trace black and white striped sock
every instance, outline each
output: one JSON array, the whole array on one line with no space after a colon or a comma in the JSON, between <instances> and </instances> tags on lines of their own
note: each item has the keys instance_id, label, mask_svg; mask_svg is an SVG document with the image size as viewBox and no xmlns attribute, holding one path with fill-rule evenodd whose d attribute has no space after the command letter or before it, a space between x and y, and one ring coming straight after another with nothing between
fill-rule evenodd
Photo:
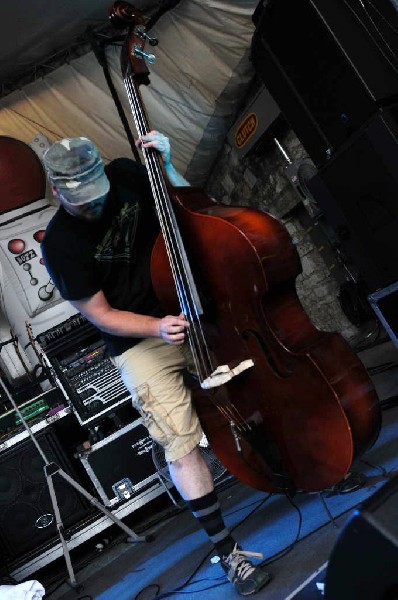
<instances>
[{"instance_id":1,"label":"black and white striped sock","mask_svg":"<svg viewBox=\"0 0 398 600\"><path fill-rule=\"evenodd\" d=\"M215 491L213 491L199 498L191 500L185 500L193 514L198 520L210 539L213 543L220 557L228 555L234 549L235 541L225 524L222 516L219 502Z\"/></svg>"}]
</instances>

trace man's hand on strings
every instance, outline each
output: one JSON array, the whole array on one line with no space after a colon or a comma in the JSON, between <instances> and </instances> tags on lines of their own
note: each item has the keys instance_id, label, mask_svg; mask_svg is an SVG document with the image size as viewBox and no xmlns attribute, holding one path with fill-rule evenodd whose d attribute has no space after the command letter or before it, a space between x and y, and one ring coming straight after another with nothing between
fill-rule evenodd
<instances>
[{"instance_id":1,"label":"man's hand on strings","mask_svg":"<svg viewBox=\"0 0 398 600\"><path fill-rule=\"evenodd\" d=\"M161 132L154 130L145 135L139 136L135 143L138 148L152 148L159 152L163 161L164 169L168 179L171 185L177 187L184 187L190 185L188 181L181 175L173 165L171 161L170 139L161 133Z\"/></svg>"},{"instance_id":2,"label":"man's hand on strings","mask_svg":"<svg viewBox=\"0 0 398 600\"><path fill-rule=\"evenodd\" d=\"M139 136L135 143L138 148L153 148L159 152L166 167L171 161L171 157L170 142L168 138L160 132L155 130L151 130L147 135Z\"/></svg>"},{"instance_id":3,"label":"man's hand on strings","mask_svg":"<svg viewBox=\"0 0 398 600\"><path fill-rule=\"evenodd\" d=\"M189 322L185 318L183 314L178 315L180 316L172 316L170 315L166 316L160 320L159 333L160 337L167 343L175 345L179 345L183 344L185 340L186 330L189 326Z\"/></svg>"}]
</instances>

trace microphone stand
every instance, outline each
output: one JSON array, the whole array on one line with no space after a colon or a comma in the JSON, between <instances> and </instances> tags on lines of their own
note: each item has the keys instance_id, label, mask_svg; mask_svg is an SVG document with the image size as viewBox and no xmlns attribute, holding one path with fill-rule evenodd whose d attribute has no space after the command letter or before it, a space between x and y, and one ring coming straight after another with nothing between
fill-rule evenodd
<instances>
[{"instance_id":1,"label":"microphone stand","mask_svg":"<svg viewBox=\"0 0 398 600\"><path fill-rule=\"evenodd\" d=\"M48 487L55 517L58 534L61 543L69 577L69 582L71 586L78 587L70 556L70 553L64 533L64 529L55 491L53 480L54 475L58 474L62 478L80 493L93 505L122 529L129 536L127 542L143 542L150 541L150 536L139 536L112 513L103 506L95 497L90 494L78 483L54 462L50 462L35 437L29 425L22 414L12 396L6 387L0 376L0 384L3 389L6 396L12 405L15 411L41 457L44 463L43 470Z\"/></svg>"}]
</instances>

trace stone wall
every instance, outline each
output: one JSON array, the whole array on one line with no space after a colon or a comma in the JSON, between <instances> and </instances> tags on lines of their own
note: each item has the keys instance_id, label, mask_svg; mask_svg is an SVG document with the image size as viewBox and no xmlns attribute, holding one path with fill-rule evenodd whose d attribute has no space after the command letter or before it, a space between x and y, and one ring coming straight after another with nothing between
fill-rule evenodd
<instances>
[{"instance_id":1,"label":"stone wall","mask_svg":"<svg viewBox=\"0 0 398 600\"><path fill-rule=\"evenodd\" d=\"M314 204L302 199L286 174L287 162L274 141L275 136L293 162L306 158L305 150L293 132L281 117L276 124L250 152L242 158L230 144L226 142L215 164L206 186L206 193L218 201L230 205L240 205L257 208L270 213L277 218L285 225L297 247L302 263L303 272L296 280L297 292L305 310L316 327L326 331L338 331L348 341L354 340L359 330L347 318L341 309L338 299L339 285L345 278L331 244L325 251L325 243L315 244L309 232L314 226L313 214L317 212Z\"/></svg>"}]
</instances>

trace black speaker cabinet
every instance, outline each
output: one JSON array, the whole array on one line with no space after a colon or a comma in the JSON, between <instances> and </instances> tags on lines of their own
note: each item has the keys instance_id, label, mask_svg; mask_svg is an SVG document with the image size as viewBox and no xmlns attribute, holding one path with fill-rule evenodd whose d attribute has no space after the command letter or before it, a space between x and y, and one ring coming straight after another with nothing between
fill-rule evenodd
<instances>
[{"instance_id":1,"label":"black speaker cabinet","mask_svg":"<svg viewBox=\"0 0 398 600\"><path fill-rule=\"evenodd\" d=\"M27 555L31 556L40 554L48 542L59 541L51 499L43 470L44 462L30 438L0 453L0 545L3 564L21 560ZM92 507L85 499L56 473L53 480L62 520L66 530L78 523L94 511ZM76 474L68 458L60 445L52 428L48 428L35 436L50 463L55 462L76 481Z\"/></svg>"},{"instance_id":2,"label":"black speaker cabinet","mask_svg":"<svg viewBox=\"0 0 398 600\"><path fill-rule=\"evenodd\" d=\"M357 267L370 292L398 282L398 107L382 111L370 119L363 129L330 160L307 184L313 197L318 203L326 218L335 230L340 241L341 248L349 261Z\"/></svg>"},{"instance_id":3,"label":"black speaker cabinet","mask_svg":"<svg viewBox=\"0 0 398 600\"><path fill-rule=\"evenodd\" d=\"M398 14L390 0L379 0L372 2L362 2L355 0L269 0L264 2L264 10L255 12L257 24L252 46L252 58L256 70L316 165L321 167L331 154L361 126L378 108L395 102L398 96Z\"/></svg>"},{"instance_id":4,"label":"black speaker cabinet","mask_svg":"<svg viewBox=\"0 0 398 600\"><path fill-rule=\"evenodd\" d=\"M325 583L325 596L327 600L395 600L398 596L398 476L395 476L364 503L360 509L356 511L348 523L344 528L333 549L328 564Z\"/></svg>"}]
</instances>

